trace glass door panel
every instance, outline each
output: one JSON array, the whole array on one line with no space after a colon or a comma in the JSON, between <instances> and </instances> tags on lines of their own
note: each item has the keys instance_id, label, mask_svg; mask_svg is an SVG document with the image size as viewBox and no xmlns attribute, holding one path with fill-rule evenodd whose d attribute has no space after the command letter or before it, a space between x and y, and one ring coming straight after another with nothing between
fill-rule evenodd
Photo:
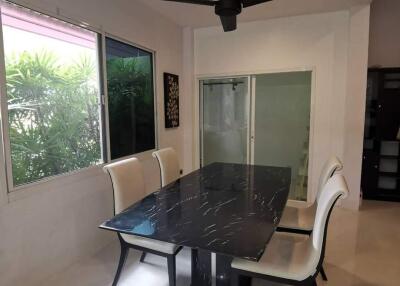
<instances>
[{"instance_id":1,"label":"glass door panel","mask_svg":"<svg viewBox=\"0 0 400 286\"><path fill-rule=\"evenodd\" d=\"M249 85L249 81L247 77L235 78L214 79L204 80L200 82L202 98L201 111L201 131L202 135L201 154L201 165L205 166L214 162L239 163L248 163L249 137L248 119L249 115L249 94L248 89Z\"/></svg>"},{"instance_id":2,"label":"glass door panel","mask_svg":"<svg viewBox=\"0 0 400 286\"><path fill-rule=\"evenodd\" d=\"M297 72L279 73L258 75L253 77L253 85L255 81L255 88L253 92L253 102L252 145L252 163L259 165L263 165L289 167L292 169L292 182L290 194L291 199L307 200L308 164L310 118L311 88L312 74L310 70L305 72Z\"/></svg>"}]
</instances>

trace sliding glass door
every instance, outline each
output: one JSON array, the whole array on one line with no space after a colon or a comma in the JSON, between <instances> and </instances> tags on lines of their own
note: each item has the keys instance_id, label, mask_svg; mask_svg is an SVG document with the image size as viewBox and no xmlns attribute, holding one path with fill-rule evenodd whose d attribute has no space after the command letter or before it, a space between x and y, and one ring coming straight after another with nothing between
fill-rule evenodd
<instances>
[{"instance_id":1,"label":"sliding glass door","mask_svg":"<svg viewBox=\"0 0 400 286\"><path fill-rule=\"evenodd\" d=\"M215 162L238 163L248 163L249 143L248 139L249 129L249 79L246 77L230 78L205 80L201 81L202 96L201 99L201 116L202 120L201 129L201 164L204 166Z\"/></svg>"},{"instance_id":2,"label":"sliding glass door","mask_svg":"<svg viewBox=\"0 0 400 286\"><path fill-rule=\"evenodd\" d=\"M252 163L258 165L264 165L286 167L290 167L292 171L292 181L290 195L291 199L307 200L309 145L310 117L311 93L311 86L312 72L295 72L266 74L258 75L253 77L253 85L254 87L252 95L253 110L252 133Z\"/></svg>"},{"instance_id":3,"label":"sliding glass door","mask_svg":"<svg viewBox=\"0 0 400 286\"><path fill-rule=\"evenodd\" d=\"M302 71L300 72L291 72L262 74L246 77L202 80L200 84L201 102L200 110L201 118L201 165L204 166L214 162L247 163L270 166L290 167L292 171L292 182L290 195L291 199L307 200L308 172L311 93L312 71Z\"/></svg>"}]
</instances>

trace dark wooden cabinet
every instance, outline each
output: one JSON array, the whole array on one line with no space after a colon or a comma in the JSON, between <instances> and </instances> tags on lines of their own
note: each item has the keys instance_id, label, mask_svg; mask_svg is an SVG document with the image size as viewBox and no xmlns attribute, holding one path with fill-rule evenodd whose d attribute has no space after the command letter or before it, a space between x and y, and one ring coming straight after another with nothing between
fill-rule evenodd
<instances>
[{"instance_id":1,"label":"dark wooden cabinet","mask_svg":"<svg viewBox=\"0 0 400 286\"><path fill-rule=\"evenodd\" d=\"M364 136L364 144L361 188L362 186L363 196L366 199L389 200L400 201L400 113L400 68L383 68L381 69L369 69L368 76L366 103L366 112Z\"/></svg>"}]
</instances>

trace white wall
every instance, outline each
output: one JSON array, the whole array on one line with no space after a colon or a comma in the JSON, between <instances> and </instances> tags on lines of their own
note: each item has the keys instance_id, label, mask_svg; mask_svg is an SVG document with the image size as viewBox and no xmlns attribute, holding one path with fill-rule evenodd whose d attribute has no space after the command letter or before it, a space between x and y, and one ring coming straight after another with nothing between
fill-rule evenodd
<instances>
[{"instance_id":1,"label":"white wall","mask_svg":"<svg viewBox=\"0 0 400 286\"><path fill-rule=\"evenodd\" d=\"M112 215L112 191L108 180L99 167L78 174L56 179L10 196L11 202L0 207L0 285L38 285L47 276L61 270L81 257L90 254L104 246L117 236L97 228L100 223ZM138 1L78 0L33 0L19 2L54 14L59 13L65 17L86 22L93 26L99 27L108 33L125 39L156 51L156 57L159 147L172 146L177 150L183 163L183 128L165 131L164 124L162 72L171 72L182 76L182 29L163 17L153 12ZM140 157L144 165L148 191L154 190L159 185L159 169L149 153ZM185 112L181 104L181 111Z\"/></svg>"},{"instance_id":2,"label":"white wall","mask_svg":"<svg viewBox=\"0 0 400 286\"><path fill-rule=\"evenodd\" d=\"M344 167L343 171L346 177L350 191L350 196L344 203L345 207L356 208L360 205L360 188L362 161L364 127L367 80L368 50L369 34L369 24L370 6L360 6L354 7L350 10L349 40L347 71L347 87L345 117L345 128L341 138L344 140L344 151L343 158Z\"/></svg>"},{"instance_id":3,"label":"white wall","mask_svg":"<svg viewBox=\"0 0 400 286\"><path fill-rule=\"evenodd\" d=\"M400 21L400 0L374 0L371 5L370 30L369 61L369 66L396 67L400 67L400 37L399 33Z\"/></svg>"},{"instance_id":4,"label":"white wall","mask_svg":"<svg viewBox=\"0 0 400 286\"><path fill-rule=\"evenodd\" d=\"M193 130L194 98L195 98L194 85L194 37L193 30L190 26L183 29L183 68L182 83L180 93L181 104L185 107L181 114L182 118L180 122L182 124L184 135L184 142L183 146L184 152L184 157L183 168L184 174L191 172L194 167L193 163L194 159L193 146L194 135Z\"/></svg>"},{"instance_id":5,"label":"white wall","mask_svg":"<svg viewBox=\"0 0 400 286\"><path fill-rule=\"evenodd\" d=\"M352 86L351 92L357 94L351 106L346 106L348 97L353 96L348 88L348 64L352 62L348 56L366 57L363 53L356 55L348 51L354 52L353 46L348 45L354 35L353 29L357 29L363 34L369 27L362 22L353 22L351 11L340 11L338 12L290 17L240 24L237 31L229 33L222 33L220 27L203 28L195 30L195 55L195 75L199 77L213 75L229 75L248 74L292 70L313 69L315 73L314 97L312 104L312 126L311 141L312 159L309 172L312 179L312 189L315 193L319 173L324 162L331 154L336 154L347 164L348 160L344 155L353 152L361 163L361 155L362 145L358 144L363 130L360 125L364 121L357 116L351 117L351 109L356 102L360 106L365 106L365 89L360 86ZM358 198L360 181L360 165L351 170L347 170L346 176L354 196ZM353 145L347 140L349 128L347 121L355 121L357 129L355 134L357 145ZM364 67L362 63L350 71L361 77L366 76L366 62ZM362 14L362 19L369 19L369 6L363 6L365 13ZM349 207L358 208L358 199L352 199ZM361 42L362 48L367 47L369 42ZM198 144L198 137L194 143ZM193 134L196 138L196 129Z\"/></svg>"}]
</instances>

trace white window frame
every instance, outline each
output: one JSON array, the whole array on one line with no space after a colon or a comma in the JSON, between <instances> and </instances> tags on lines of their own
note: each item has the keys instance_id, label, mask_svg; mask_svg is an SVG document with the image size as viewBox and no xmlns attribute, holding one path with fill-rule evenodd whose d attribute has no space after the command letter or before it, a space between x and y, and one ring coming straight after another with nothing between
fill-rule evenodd
<instances>
[{"instance_id":1,"label":"white window frame","mask_svg":"<svg viewBox=\"0 0 400 286\"><path fill-rule=\"evenodd\" d=\"M3 119L8 117L8 113L4 103L7 103L6 93L5 70L5 62L3 44L2 17L0 17L0 75L4 75L0 77L0 140L0 176L0 206L8 202L8 197L7 170L6 153L5 146L3 146L3 142L6 142L5 134L4 130L4 126L8 124L4 123L9 121ZM1 5L0 7L0 14L1 16Z\"/></svg>"},{"instance_id":2,"label":"white window frame","mask_svg":"<svg viewBox=\"0 0 400 286\"><path fill-rule=\"evenodd\" d=\"M88 30L97 33L98 73L100 92L99 96L101 108L100 121L100 126L102 158L103 163L76 170L69 172L43 178L37 181L18 186L13 186L12 168L10 146L10 142L8 134L8 109L6 91L5 60L3 45L3 38L1 16L0 19L0 206L24 197L28 194L36 191L40 185L57 180L67 180L72 176L78 176L88 174L101 168L106 164L111 162L109 130L108 99L106 61L105 40L106 37L111 38L144 50L152 54L153 80L154 114L154 123L155 145L154 149L149 150L113 160L117 161L132 157L145 158L149 157L153 151L157 150L159 146L158 113L158 100L157 87L158 83L156 65L156 51L117 36L107 32L101 27L97 27L88 23L73 19L60 13L60 9L56 8L56 13L36 7L21 1L17 1L13 2L0 0L7 3L31 10L80 27Z\"/></svg>"},{"instance_id":3,"label":"white window frame","mask_svg":"<svg viewBox=\"0 0 400 286\"><path fill-rule=\"evenodd\" d=\"M81 171L89 170L105 163L107 159L102 151L101 163L68 172L45 177L38 180L21 185L15 186L13 180L12 165L11 150L9 132L8 110L7 97L6 84L5 55L4 51L2 27L1 16L0 17L0 44L1 42L0 50L0 68L1 74L0 78L1 108L1 113L3 118L2 123L2 129L4 154L6 165L5 169L7 181L7 189L8 193L13 193L17 191L26 189L51 180L77 173ZM97 46L96 51L98 54L98 42L100 33L97 31L85 26L87 25L73 23L69 20L67 21L58 16L49 15L49 16L67 23L70 23L97 34ZM102 111L104 107L101 103L101 95L99 90L99 99L101 111L99 115L101 134L102 135L103 126ZM101 66L99 56L97 56L97 65L99 70ZM100 88L102 84L101 77L98 75L98 82ZM37 11L17 4L16 5L33 11ZM101 151L103 148L103 138L100 138L101 142ZM41 14L48 15L48 13L38 12Z\"/></svg>"}]
</instances>

